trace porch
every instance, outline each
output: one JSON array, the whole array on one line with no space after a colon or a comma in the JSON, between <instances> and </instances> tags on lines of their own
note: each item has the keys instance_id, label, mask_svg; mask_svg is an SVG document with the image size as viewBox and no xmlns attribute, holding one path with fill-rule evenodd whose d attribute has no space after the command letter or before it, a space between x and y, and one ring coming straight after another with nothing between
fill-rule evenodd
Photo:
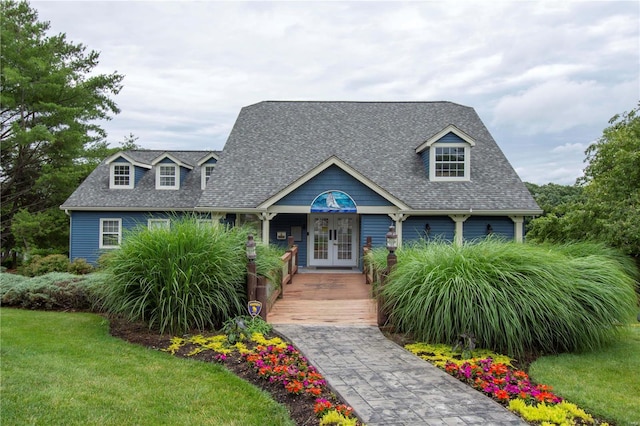
<instances>
[{"instance_id":1,"label":"porch","mask_svg":"<svg viewBox=\"0 0 640 426\"><path fill-rule=\"evenodd\" d=\"M376 301L371 298L371 285L366 284L365 275L359 272L327 271L302 271L293 276L291 284L284 284L284 298L278 299L268 314L268 322L275 324L326 324L377 325L377 312Z\"/></svg>"}]
</instances>

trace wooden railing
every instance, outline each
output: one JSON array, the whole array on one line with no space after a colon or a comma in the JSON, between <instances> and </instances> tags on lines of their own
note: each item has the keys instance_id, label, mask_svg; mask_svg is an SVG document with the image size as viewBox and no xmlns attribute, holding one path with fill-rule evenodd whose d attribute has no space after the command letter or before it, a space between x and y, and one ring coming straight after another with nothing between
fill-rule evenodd
<instances>
[{"instance_id":1,"label":"wooden railing","mask_svg":"<svg viewBox=\"0 0 640 426\"><path fill-rule=\"evenodd\" d=\"M284 297L285 286L291 283L295 274L298 272L298 258L299 248L294 245L289 248L281 258L282 262L280 277L280 285L278 286L273 285L265 278L268 288L267 312L271 310L277 299Z\"/></svg>"}]
</instances>

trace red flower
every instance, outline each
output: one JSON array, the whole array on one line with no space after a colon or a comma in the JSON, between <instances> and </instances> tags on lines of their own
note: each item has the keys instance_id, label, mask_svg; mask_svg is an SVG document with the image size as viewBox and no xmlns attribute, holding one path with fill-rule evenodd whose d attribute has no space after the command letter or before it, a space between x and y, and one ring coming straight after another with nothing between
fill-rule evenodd
<instances>
[{"instance_id":1,"label":"red flower","mask_svg":"<svg viewBox=\"0 0 640 426\"><path fill-rule=\"evenodd\" d=\"M494 393L497 399L502 400L509 400L510 398L509 393L506 391L502 389L500 389Z\"/></svg>"}]
</instances>

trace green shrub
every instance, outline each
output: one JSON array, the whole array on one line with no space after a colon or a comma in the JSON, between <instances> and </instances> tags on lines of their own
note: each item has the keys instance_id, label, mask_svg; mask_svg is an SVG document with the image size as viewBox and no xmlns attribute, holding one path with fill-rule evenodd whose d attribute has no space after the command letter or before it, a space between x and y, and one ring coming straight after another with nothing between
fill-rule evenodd
<instances>
[{"instance_id":1,"label":"green shrub","mask_svg":"<svg viewBox=\"0 0 640 426\"><path fill-rule=\"evenodd\" d=\"M43 257L39 255L34 255L22 266L21 271L22 274L31 277L43 275L52 272L67 272L70 263L66 255L58 254L52 254Z\"/></svg>"},{"instance_id":2,"label":"green shrub","mask_svg":"<svg viewBox=\"0 0 640 426\"><path fill-rule=\"evenodd\" d=\"M423 243L405 247L398 251L398 263L382 291L390 313L390 320L402 331L411 333L416 339L429 342L453 344L462 333L473 334L479 346L516 357L530 351L557 352L597 349L618 336L617 324L626 322L633 314L636 303L634 288L637 271L626 256L597 245L542 246L494 241L490 240L471 244ZM373 257L380 266L384 253L380 249Z\"/></svg>"},{"instance_id":3,"label":"green shrub","mask_svg":"<svg viewBox=\"0 0 640 426\"><path fill-rule=\"evenodd\" d=\"M105 277L97 274L89 279L88 277L81 277L68 273L53 272L38 277L28 278L19 275L5 274L0 275L0 297L3 306L11 306L29 309L58 310L88 310L93 307L97 299L98 289L104 282Z\"/></svg>"},{"instance_id":4,"label":"green shrub","mask_svg":"<svg viewBox=\"0 0 640 426\"><path fill-rule=\"evenodd\" d=\"M115 253L111 250L107 251L106 251L99 256L96 262L96 270L104 270L108 267L110 262L113 258Z\"/></svg>"},{"instance_id":5,"label":"green shrub","mask_svg":"<svg viewBox=\"0 0 640 426\"><path fill-rule=\"evenodd\" d=\"M68 272L78 275L85 275L93 271L94 267L85 260L87 259L80 258L76 258L69 264L68 268Z\"/></svg>"},{"instance_id":6,"label":"green shrub","mask_svg":"<svg viewBox=\"0 0 640 426\"><path fill-rule=\"evenodd\" d=\"M179 335L191 329L218 328L224 321L246 311L246 262L245 245L249 229L241 227L228 228L222 225L212 226L200 226L194 217L173 220L170 229L141 227L126 235L120 249L114 251L106 271L112 275L102 301L108 312L124 315L131 320L140 320L148 323L149 327ZM261 257L259 248L257 264L258 273L265 273L262 269L269 262Z\"/></svg>"}]
</instances>

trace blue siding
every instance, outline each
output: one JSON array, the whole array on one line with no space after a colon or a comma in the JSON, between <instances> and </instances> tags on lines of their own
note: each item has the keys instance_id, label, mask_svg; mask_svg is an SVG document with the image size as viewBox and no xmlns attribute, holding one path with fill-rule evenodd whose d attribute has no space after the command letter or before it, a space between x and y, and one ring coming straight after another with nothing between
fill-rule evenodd
<instances>
[{"instance_id":1,"label":"blue siding","mask_svg":"<svg viewBox=\"0 0 640 426\"><path fill-rule=\"evenodd\" d=\"M421 158L426 171L427 176L429 176L430 162L430 148L428 148L420 153L421 157Z\"/></svg>"},{"instance_id":2,"label":"blue siding","mask_svg":"<svg viewBox=\"0 0 640 426\"><path fill-rule=\"evenodd\" d=\"M402 228L403 234L403 242L408 242L422 239L435 240L453 241L455 233L455 223L449 216L410 216L403 224ZM426 228L427 223L431 229L427 235Z\"/></svg>"},{"instance_id":3,"label":"blue siding","mask_svg":"<svg viewBox=\"0 0 640 426\"><path fill-rule=\"evenodd\" d=\"M83 258L89 262L94 264L102 253L111 251L111 249L99 249L100 227L100 219L122 219L122 230L123 240L126 236L127 231L134 229L138 225L146 227L148 219L153 218L161 219L172 218L180 215L182 213L166 212L94 212L72 211L71 216L70 249L70 259ZM211 216L208 214L201 214L204 219Z\"/></svg>"},{"instance_id":4,"label":"blue siding","mask_svg":"<svg viewBox=\"0 0 640 426\"><path fill-rule=\"evenodd\" d=\"M471 240L486 238L487 234L487 225L490 224L493 230L493 235L501 237L509 240L513 240L515 236L514 222L509 217L489 216L472 216L465 221L463 225L463 233L465 241L473 241Z\"/></svg>"},{"instance_id":5,"label":"blue siding","mask_svg":"<svg viewBox=\"0 0 640 426\"><path fill-rule=\"evenodd\" d=\"M270 222L270 231L269 240L270 244L274 244L287 249L287 240L277 240L277 231L285 231L288 237L291 235L291 227L298 226L302 227L302 241L296 241L295 243L299 248L299 258L298 260L299 266L303 267L307 265L307 214L279 214Z\"/></svg>"},{"instance_id":6,"label":"blue siding","mask_svg":"<svg viewBox=\"0 0 640 426\"><path fill-rule=\"evenodd\" d=\"M134 186L137 185L144 175L147 170L148 169L146 169L142 167L134 166Z\"/></svg>"},{"instance_id":7,"label":"blue siding","mask_svg":"<svg viewBox=\"0 0 640 426\"><path fill-rule=\"evenodd\" d=\"M210 165L218 163L216 159L212 157L213 158L209 158L206 162L202 163L201 167L204 167L206 165Z\"/></svg>"},{"instance_id":8,"label":"blue siding","mask_svg":"<svg viewBox=\"0 0 640 426\"><path fill-rule=\"evenodd\" d=\"M457 135L451 132L449 132L437 141L436 143L440 142L447 143L459 143L457 142L468 143L463 139L461 138Z\"/></svg>"},{"instance_id":9,"label":"blue siding","mask_svg":"<svg viewBox=\"0 0 640 426\"><path fill-rule=\"evenodd\" d=\"M361 215L360 239L361 243L364 246L367 237L372 237L372 247L382 247L386 246L386 234L389 230L389 226L395 224L388 215Z\"/></svg>"},{"instance_id":10,"label":"blue siding","mask_svg":"<svg viewBox=\"0 0 640 426\"><path fill-rule=\"evenodd\" d=\"M182 167L179 167L180 177L180 187L183 187L183 183L187 178L188 174L190 170L186 168Z\"/></svg>"},{"instance_id":11,"label":"blue siding","mask_svg":"<svg viewBox=\"0 0 640 426\"><path fill-rule=\"evenodd\" d=\"M276 205L311 205L315 198L320 194L326 191L333 190L339 190L344 192L351 196L357 206L386 206L391 204L389 202L362 183L357 180L337 166L331 166L303 185L277 202Z\"/></svg>"}]
</instances>

